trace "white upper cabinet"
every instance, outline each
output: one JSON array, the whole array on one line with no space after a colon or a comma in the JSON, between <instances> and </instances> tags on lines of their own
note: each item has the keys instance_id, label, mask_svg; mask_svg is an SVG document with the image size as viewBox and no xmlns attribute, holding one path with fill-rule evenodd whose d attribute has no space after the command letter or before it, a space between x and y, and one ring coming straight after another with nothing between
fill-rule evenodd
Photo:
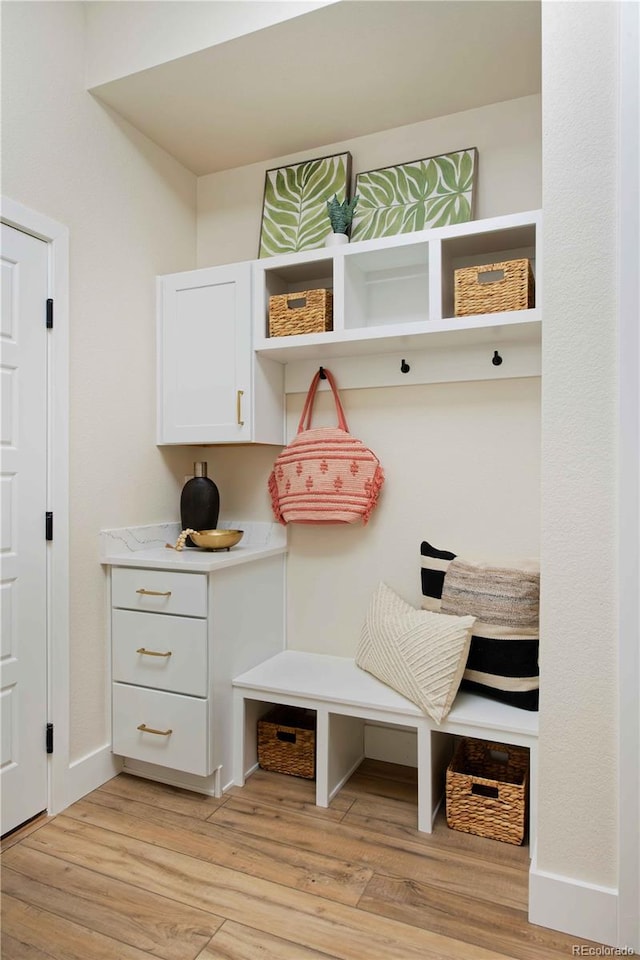
<instances>
[{"instance_id":1,"label":"white upper cabinet","mask_svg":"<svg viewBox=\"0 0 640 960\"><path fill-rule=\"evenodd\" d=\"M240 263L162 276L157 281L158 337L158 444L192 444L257 442L279 444L284 443L282 367L268 359L254 358L251 339L251 263Z\"/></svg>"}]
</instances>

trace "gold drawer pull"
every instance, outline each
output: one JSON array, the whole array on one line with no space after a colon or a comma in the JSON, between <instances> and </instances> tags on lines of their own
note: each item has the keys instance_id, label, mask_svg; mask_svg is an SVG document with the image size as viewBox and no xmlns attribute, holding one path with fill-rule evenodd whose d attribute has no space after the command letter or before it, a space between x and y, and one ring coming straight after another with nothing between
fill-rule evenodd
<instances>
[{"instance_id":1,"label":"gold drawer pull","mask_svg":"<svg viewBox=\"0 0 640 960\"><path fill-rule=\"evenodd\" d=\"M242 418L242 398L244 394L244 390L237 390L237 421L238 425L243 426L245 421Z\"/></svg>"},{"instance_id":2,"label":"gold drawer pull","mask_svg":"<svg viewBox=\"0 0 640 960\"><path fill-rule=\"evenodd\" d=\"M140 588L136 590L137 594L148 596L162 596L167 597L171 596L171 591L160 592L158 591L148 590L144 588Z\"/></svg>"},{"instance_id":3,"label":"gold drawer pull","mask_svg":"<svg viewBox=\"0 0 640 960\"><path fill-rule=\"evenodd\" d=\"M165 730L163 731L148 727L144 723L139 725L138 725L137 729L143 732L161 736L168 736L172 734L172 729Z\"/></svg>"},{"instance_id":4,"label":"gold drawer pull","mask_svg":"<svg viewBox=\"0 0 640 960\"><path fill-rule=\"evenodd\" d=\"M172 651L166 652L159 652L146 650L144 647L136 649L136 653L144 655L152 656L157 657L163 657L167 658L172 655Z\"/></svg>"}]
</instances>

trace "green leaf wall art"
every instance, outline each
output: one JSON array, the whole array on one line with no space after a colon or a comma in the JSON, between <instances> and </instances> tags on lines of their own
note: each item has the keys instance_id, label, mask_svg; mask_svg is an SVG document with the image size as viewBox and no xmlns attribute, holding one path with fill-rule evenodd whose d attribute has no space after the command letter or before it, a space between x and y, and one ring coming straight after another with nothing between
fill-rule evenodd
<instances>
[{"instance_id":1,"label":"green leaf wall art","mask_svg":"<svg viewBox=\"0 0 640 960\"><path fill-rule=\"evenodd\" d=\"M477 148L469 148L451 153L361 173L356 176L355 192L360 198L352 225L351 240L361 240L389 236L469 221L474 216L474 191L477 168Z\"/></svg>"},{"instance_id":2,"label":"green leaf wall art","mask_svg":"<svg viewBox=\"0 0 640 960\"><path fill-rule=\"evenodd\" d=\"M327 203L335 194L340 201L346 200L351 176L351 153L343 153L266 171L261 231L260 235L259 258L321 247L332 228L327 213Z\"/></svg>"}]
</instances>

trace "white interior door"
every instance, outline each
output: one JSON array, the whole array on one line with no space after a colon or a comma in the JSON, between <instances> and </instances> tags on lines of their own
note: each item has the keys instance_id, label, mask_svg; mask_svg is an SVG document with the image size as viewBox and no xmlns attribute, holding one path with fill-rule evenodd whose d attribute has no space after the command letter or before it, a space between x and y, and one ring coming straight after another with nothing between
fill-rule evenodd
<instances>
[{"instance_id":1,"label":"white interior door","mask_svg":"<svg viewBox=\"0 0 640 960\"><path fill-rule=\"evenodd\" d=\"M47 808L47 760L45 735L47 716L47 563L45 521L47 498L47 332L45 323L48 274L48 244L3 224L1 238L1 290L0 347L1 415L0 458L1 516L0 547L0 607L1 629L0 686L1 750L0 760L1 833L4 834Z\"/></svg>"}]
</instances>

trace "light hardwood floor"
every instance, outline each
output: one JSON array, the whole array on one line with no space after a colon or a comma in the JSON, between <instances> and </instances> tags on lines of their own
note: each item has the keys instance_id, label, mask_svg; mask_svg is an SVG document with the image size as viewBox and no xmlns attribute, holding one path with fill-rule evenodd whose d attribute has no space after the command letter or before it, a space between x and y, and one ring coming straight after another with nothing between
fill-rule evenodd
<instances>
[{"instance_id":1,"label":"light hardwood floor","mask_svg":"<svg viewBox=\"0 0 640 960\"><path fill-rule=\"evenodd\" d=\"M410 769L366 760L327 810L315 807L313 782L257 770L243 789L233 788L220 801L122 774L51 819L44 818L2 843L2 960L140 960L155 957L171 960L479 960L571 957L573 945L589 943L527 923L528 849L450 831L441 815L431 837L416 832L416 773Z\"/></svg>"}]
</instances>

